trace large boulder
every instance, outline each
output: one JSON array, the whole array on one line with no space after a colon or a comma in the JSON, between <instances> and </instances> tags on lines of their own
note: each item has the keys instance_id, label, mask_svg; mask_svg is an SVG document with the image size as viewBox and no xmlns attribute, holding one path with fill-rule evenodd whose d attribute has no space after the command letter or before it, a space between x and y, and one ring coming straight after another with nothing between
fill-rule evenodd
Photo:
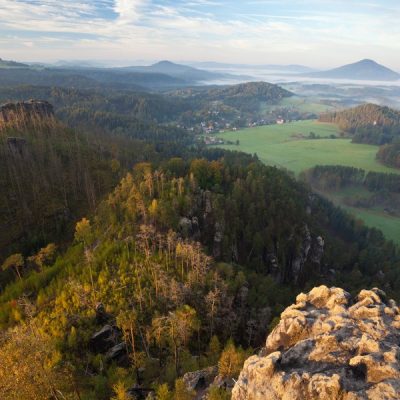
<instances>
[{"instance_id":1,"label":"large boulder","mask_svg":"<svg viewBox=\"0 0 400 400\"><path fill-rule=\"evenodd\" d=\"M179 226L179 232L181 236L185 239L199 240L200 236L200 231L198 219L197 217L187 218L189 217L183 217L180 219Z\"/></svg>"},{"instance_id":2,"label":"large boulder","mask_svg":"<svg viewBox=\"0 0 400 400\"><path fill-rule=\"evenodd\" d=\"M129 356L127 351L127 347L125 342L122 342L115 345L108 350L105 356L105 360L108 362L113 362L120 366L123 366L128 367L130 363L129 360Z\"/></svg>"},{"instance_id":3,"label":"large boulder","mask_svg":"<svg viewBox=\"0 0 400 400\"><path fill-rule=\"evenodd\" d=\"M354 299L343 289L322 286L313 289L307 294L297 296L296 303L288 308L282 313L280 322L267 338L265 347L259 354L248 359L233 390L232 400L259 400L263 399L302 400L322 399L327 400L359 400L364 399L379 400L400 399L400 312L394 300L387 300L385 293L378 289L364 290Z\"/></svg>"},{"instance_id":4,"label":"large boulder","mask_svg":"<svg viewBox=\"0 0 400 400\"><path fill-rule=\"evenodd\" d=\"M186 373L183 377L183 379L188 390L192 391L192 390L196 391L204 389L208 387L213 381L217 375L219 369L215 366L213 367L209 367L202 370L191 372Z\"/></svg>"},{"instance_id":5,"label":"large boulder","mask_svg":"<svg viewBox=\"0 0 400 400\"><path fill-rule=\"evenodd\" d=\"M89 342L89 346L92 351L96 353L104 353L117 344L120 336L120 331L115 327L111 325L106 325L98 331L92 335Z\"/></svg>"}]
</instances>

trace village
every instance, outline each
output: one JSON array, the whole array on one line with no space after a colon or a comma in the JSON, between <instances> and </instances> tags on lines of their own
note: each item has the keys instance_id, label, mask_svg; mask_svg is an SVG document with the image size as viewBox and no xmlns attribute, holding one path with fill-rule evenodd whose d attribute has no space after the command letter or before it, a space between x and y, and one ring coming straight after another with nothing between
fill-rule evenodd
<instances>
[{"instance_id":1,"label":"village","mask_svg":"<svg viewBox=\"0 0 400 400\"><path fill-rule=\"evenodd\" d=\"M217 136L218 133L222 134L228 131L232 131L234 132L247 127L251 128L259 126L272 125L282 125L290 121L287 121L281 117L280 117L274 121L267 121L264 119L249 122L243 127L232 126L230 123L226 123L223 125L217 121L205 122L201 122L200 127L201 125L200 135L204 144L210 146L215 145L232 144L239 145L239 140L233 142L229 141L228 142Z\"/></svg>"}]
</instances>

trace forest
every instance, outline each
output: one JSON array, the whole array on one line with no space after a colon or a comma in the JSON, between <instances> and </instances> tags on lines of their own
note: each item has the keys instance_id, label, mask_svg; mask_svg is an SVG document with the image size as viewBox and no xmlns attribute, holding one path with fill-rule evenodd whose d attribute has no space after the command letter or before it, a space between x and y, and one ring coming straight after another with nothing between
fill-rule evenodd
<instances>
[{"instance_id":1,"label":"forest","mask_svg":"<svg viewBox=\"0 0 400 400\"><path fill-rule=\"evenodd\" d=\"M208 399L213 400L229 399L232 386L246 358L262 346L266 335L276 324L280 314L299 292L321 283L343 287L353 293L365 287L379 286L397 300L400 292L400 255L396 246L386 240L380 231L369 228L311 190L308 185L280 169L264 165L256 155L205 147L195 140L193 133L163 120L163 115L181 115L188 95L191 109L208 102L221 101L240 107L240 99L252 98L255 103L273 101L290 94L273 86L255 84L179 94L181 100L175 101L176 95L140 94L37 87L10 88L1 92L4 99L21 99L35 93L55 102L43 113L30 102L3 106L0 127L1 174L0 211L1 215L0 258L0 399L121 399L144 398L149 394L158 400L183 400L195 398L200 392L187 387L187 373L201 371L209 380ZM343 186L357 182L374 191L399 191L397 176L366 175L362 170L319 167L310 175L329 186Z\"/></svg>"},{"instance_id":2,"label":"forest","mask_svg":"<svg viewBox=\"0 0 400 400\"><path fill-rule=\"evenodd\" d=\"M338 112L322 114L320 117L320 122L328 122L337 124L342 130L352 136L353 142L380 145L392 142L400 133L400 112L388 107L384 107L373 104L364 104L357 107Z\"/></svg>"},{"instance_id":3,"label":"forest","mask_svg":"<svg viewBox=\"0 0 400 400\"><path fill-rule=\"evenodd\" d=\"M377 159L383 163L383 164L397 168L400 168L400 143L398 138L391 143L390 144L386 144L380 147L377 154Z\"/></svg>"},{"instance_id":4,"label":"forest","mask_svg":"<svg viewBox=\"0 0 400 400\"><path fill-rule=\"evenodd\" d=\"M168 158L157 165L149 162L137 163L95 210L76 222L73 242L65 249L59 249L53 242L31 254L12 253L3 263L4 272L15 272L15 282L8 285L0 296L0 323L4 330L1 346L4 361L0 366L0 393L4 399L47 398L49 393L62 393L65 398L106 399L129 394L132 388L150 388L158 398L190 399L193 395L180 380L185 372L217 366L219 383L212 390L213 399L227 398L232 379L237 376L244 359L264 342L266 331L276 324L276 318L299 290L321 282L343 286L350 290L377 284L384 285L389 294L396 296L400 283L398 250L394 245L386 242L378 231L367 229L280 170L262 165L256 158L233 152L225 152L218 156L209 154L209 158Z\"/></svg>"},{"instance_id":5,"label":"forest","mask_svg":"<svg viewBox=\"0 0 400 400\"><path fill-rule=\"evenodd\" d=\"M54 105L56 116L70 127L95 131L102 130L112 134L123 135L155 142L180 139L186 134L202 134L205 127L212 126L219 129L246 126L256 121L263 120L267 123L274 123L282 111L281 109L267 115L263 110L265 105L278 104L283 98L292 96L292 94L276 85L260 82L249 83L222 87L199 86L191 88L172 88L163 92L151 92L145 89L117 89L100 87L90 88L80 85L66 87L54 86L24 86L20 85L0 88L0 101L6 102L33 98L46 100ZM287 115L297 119L306 115L293 110Z\"/></svg>"},{"instance_id":6,"label":"forest","mask_svg":"<svg viewBox=\"0 0 400 400\"><path fill-rule=\"evenodd\" d=\"M337 124L343 131L352 136L353 143L365 143L380 146L376 156L379 161L388 166L398 168L400 167L399 149L400 121L400 112L393 109L372 104L366 104L350 109L333 113L322 114L319 120L322 122L329 122Z\"/></svg>"}]
</instances>

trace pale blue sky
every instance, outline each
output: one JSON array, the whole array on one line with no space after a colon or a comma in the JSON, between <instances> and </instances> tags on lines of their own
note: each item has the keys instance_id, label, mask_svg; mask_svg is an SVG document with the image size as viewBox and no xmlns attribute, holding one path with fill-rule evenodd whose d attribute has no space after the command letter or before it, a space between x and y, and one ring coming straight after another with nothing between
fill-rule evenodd
<instances>
[{"instance_id":1,"label":"pale blue sky","mask_svg":"<svg viewBox=\"0 0 400 400\"><path fill-rule=\"evenodd\" d=\"M25 61L53 61L61 59L128 60L155 60L159 59L251 63L299 63L319 67L331 67L365 58L372 58L400 71L400 0L247 0L241 1L209 0L0 0L0 57Z\"/></svg>"}]
</instances>

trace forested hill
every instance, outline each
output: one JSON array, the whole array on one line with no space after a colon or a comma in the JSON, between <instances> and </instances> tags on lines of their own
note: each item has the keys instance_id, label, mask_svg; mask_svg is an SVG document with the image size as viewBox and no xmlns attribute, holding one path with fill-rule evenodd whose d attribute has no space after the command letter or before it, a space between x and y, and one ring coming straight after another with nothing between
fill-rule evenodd
<instances>
[{"instance_id":1,"label":"forested hill","mask_svg":"<svg viewBox=\"0 0 400 400\"><path fill-rule=\"evenodd\" d=\"M4 265L17 271L22 277L0 295L0 321L3 327L17 325L1 340L0 393L2 399L46 399L49 393L60 391L66 399L108 399L112 394L155 389L159 397L175 387L175 398L189 398L193 395L178 378L186 372L218 364L219 394L227 396L224 389L236 377L248 353L231 340L247 348L261 346L269 326L274 326L273 318L293 299L300 286L324 282L352 289L381 283L392 294L399 290L399 260L396 248L384 241L382 235L357 224L345 214L312 194L303 186L278 169L264 166L253 157L227 152L223 159L186 161L178 158L167 160L156 169L151 163L139 163L101 205L93 217L83 219L76 225L75 243L54 262L54 248L48 246L27 260L17 254L9 258Z\"/></svg>"},{"instance_id":2,"label":"forested hill","mask_svg":"<svg viewBox=\"0 0 400 400\"><path fill-rule=\"evenodd\" d=\"M355 133L356 129L362 127L376 126L383 127L391 127L400 125L400 112L388 107L371 104L364 104L357 107L341 111L330 113L322 114L320 118L320 122L332 122L338 124L340 128L351 133Z\"/></svg>"},{"instance_id":3,"label":"forested hill","mask_svg":"<svg viewBox=\"0 0 400 400\"><path fill-rule=\"evenodd\" d=\"M69 129L53 116L53 108L49 103L36 101L22 103L10 104L0 107L0 256L5 256L14 250L22 250L28 253L51 239L56 240L62 239L76 218L94 209L104 194L109 192L118 182L122 174L136 162L156 158L156 152L153 146L140 141L122 137L111 137L97 133L79 132Z\"/></svg>"},{"instance_id":4,"label":"forested hill","mask_svg":"<svg viewBox=\"0 0 400 400\"><path fill-rule=\"evenodd\" d=\"M336 123L341 129L350 134L354 135L354 141L358 142L376 144L383 144L391 141L396 137L400 135L400 112L391 108L372 104L365 104L357 107L338 112L323 114L319 117L321 122L327 122Z\"/></svg>"},{"instance_id":5,"label":"forested hill","mask_svg":"<svg viewBox=\"0 0 400 400\"><path fill-rule=\"evenodd\" d=\"M207 91L207 94L210 99L219 99L232 100L236 98L247 99L255 98L271 104L275 104L280 100L284 98L293 96L293 94L277 85L265 82L250 82L241 84L218 88L213 88Z\"/></svg>"},{"instance_id":6,"label":"forested hill","mask_svg":"<svg viewBox=\"0 0 400 400\"><path fill-rule=\"evenodd\" d=\"M199 129L201 123L218 122L222 128L226 123L244 125L259 118L259 113L265 104L278 104L282 98L293 95L279 86L263 82L256 82L229 86L196 87L170 91L165 93L147 93L142 90L129 90L83 89L42 86L22 86L0 89L0 101L18 101L30 98L39 98L47 100L54 105L56 116L69 126L74 127L101 130L114 134L121 134L131 137L157 142L168 140L184 141L186 135L175 125Z\"/></svg>"},{"instance_id":7,"label":"forested hill","mask_svg":"<svg viewBox=\"0 0 400 400\"><path fill-rule=\"evenodd\" d=\"M264 82L248 82L248 83L226 86L207 87L183 89L172 93L193 102L201 103L208 102L214 102L219 101L228 106L244 111L259 111L260 103L277 104L284 98L293 96L293 94L277 85Z\"/></svg>"}]
</instances>

